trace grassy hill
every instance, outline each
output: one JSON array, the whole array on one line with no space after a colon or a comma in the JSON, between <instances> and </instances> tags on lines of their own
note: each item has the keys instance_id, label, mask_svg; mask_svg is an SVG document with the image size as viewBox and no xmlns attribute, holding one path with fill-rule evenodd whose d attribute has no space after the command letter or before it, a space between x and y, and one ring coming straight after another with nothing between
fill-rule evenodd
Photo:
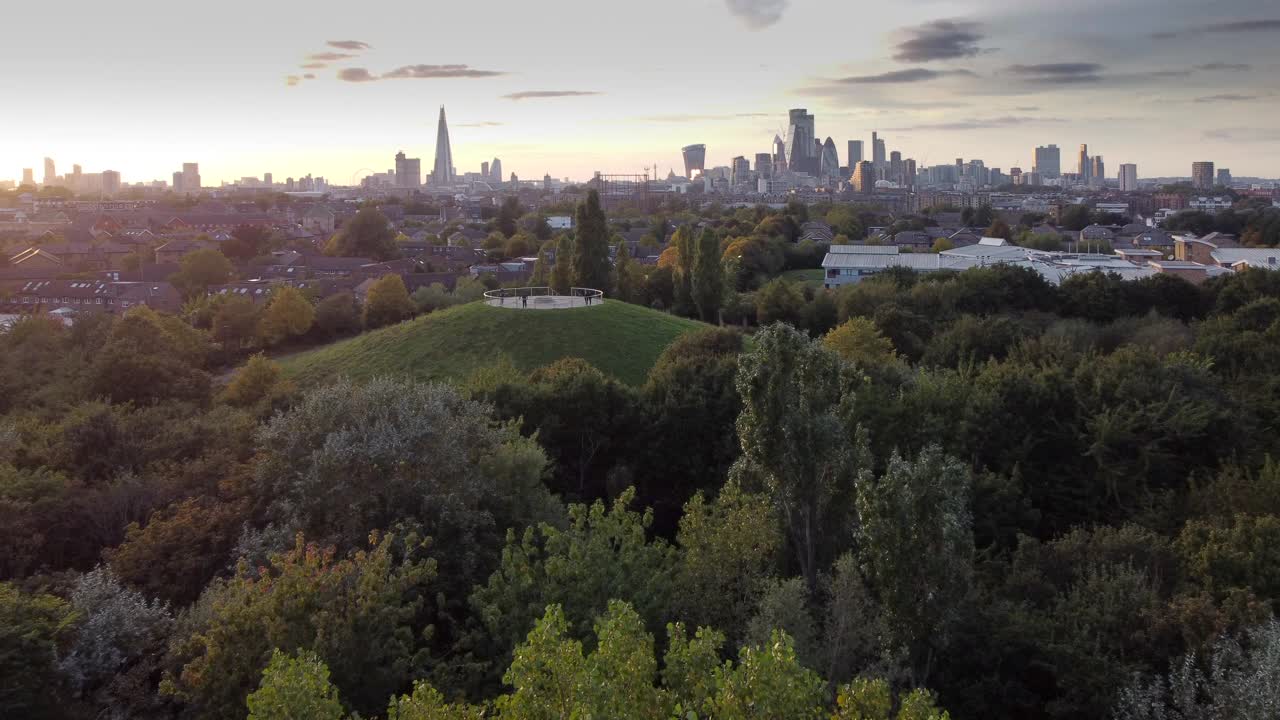
<instances>
[{"instance_id":1,"label":"grassy hill","mask_svg":"<svg viewBox=\"0 0 1280 720\"><path fill-rule=\"evenodd\" d=\"M521 370L530 370L565 357L579 357L624 382L639 386L662 351L679 335L705 325L635 305L610 300L599 306L556 310L520 310L473 303L441 311L286 358L281 361L286 374L305 386L344 375L356 379L380 375L407 375L421 379L461 379L478 368L495 363L505 354Z\"/></svg>"}]
</instances>

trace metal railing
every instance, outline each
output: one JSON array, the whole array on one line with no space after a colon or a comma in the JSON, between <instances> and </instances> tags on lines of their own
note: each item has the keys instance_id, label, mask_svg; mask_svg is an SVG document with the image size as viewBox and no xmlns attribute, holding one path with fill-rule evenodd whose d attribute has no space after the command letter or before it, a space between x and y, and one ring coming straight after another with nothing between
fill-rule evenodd
<instances>
[{"instance_id":1,"label":"metal railing","mask_svg":"<svg viewBox=\"0 0 1280 720\"><path fill-rule=\"evenodd\" d=\"M532 286L516 288L502 288L485 292L484 297L487 303L505 306L527 307L532 303L536 306L541 305L545 307L553 304L564 307L592 305L600 303L604 297L603 291L591 288L571 287L567 295L555 294L549 286Z\"/></svg>"}]
</instances>

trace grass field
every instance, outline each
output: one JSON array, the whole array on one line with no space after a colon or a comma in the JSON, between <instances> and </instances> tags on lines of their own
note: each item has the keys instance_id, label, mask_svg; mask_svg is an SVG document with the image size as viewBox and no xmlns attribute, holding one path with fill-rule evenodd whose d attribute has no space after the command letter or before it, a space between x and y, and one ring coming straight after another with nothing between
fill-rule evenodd
<instances>
[{"instance_id":1,"label":"grass field","mask_svg":"<svg viewBox=\"0 0 1280 720\"><path fill-rule=\"evenodd\" d=\"M607 374L632 385L641 385L658 356L678 335L705 325L639 306L609 300L600 306L555 310L526 310L491 307L479 302L444 310L283 359L281 363L286 374L305 387L341 376L359 379L380 375L406 375L420 379L440 380L465 378L478 368L496 363L505 354L520 370L530 370L565 357L581 357Z\"/></svg>"},{"instance_id":2,"label":"grass field","mask_svg":"<svg viewBox=\"0 0 1280 720\"><path fill-rule=\"evenodd\" d=\"M807 284L816 288L823 286L824 276L824 271L820 268L816 269L809 269L791 270L783 272L780 277L787 281Z\"/></svg>"}]
</instances>

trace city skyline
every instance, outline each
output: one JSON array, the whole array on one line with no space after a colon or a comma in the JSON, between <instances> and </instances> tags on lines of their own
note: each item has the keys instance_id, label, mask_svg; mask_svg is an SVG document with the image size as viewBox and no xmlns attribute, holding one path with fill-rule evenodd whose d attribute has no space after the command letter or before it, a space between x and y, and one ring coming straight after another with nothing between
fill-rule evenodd
<instances>
[{"instance_id":1,"label":"city skyline","mask_svg":"<svg viewBox=\"0 0 1280 720\"><path fill-rule=\"evenodd\" d=\"M157 2L132 3L158 25L142 28L118 8L91 7L70 17L32 4L15 8L15 26L42 28L0 48L0 59L25 70L0 79L0 92L18 101L0 141L0 178L16 178L48 157L96 171L116 170L130 183L167 178L182 161L199 158L206 186L270 172L277 178L315 174L345 185L363 169L379 171L396 148L413 157L433 157L438 106L449 106L454 166L458 172L478 172L481 162L498 155L521 176L589 178L594 171L637 172L657 164L661 173L682 167L681 147L706 142L708 168L771 150L771 138L788 133L787 110L802 107L816 117L814 139L833 138L840 149L877 131L923 168L958 156L981 158L991 167L1033 167L1035 146L1089 144L1113 164L1136 163L1145 176L1187 176L1191 159L1208 157L1237 176L1275 176L1280 165L1280 131L1260 120L1280 108L1271 76L1280 66L1269 49L1280 35L1280 16L1270 3L1248 0L1210 7L1180 0L1138 0L1118 8L1090 0L1066 8L1039 0L1008 9L993 0L927 1L900 8L847 8L800 2L733 0L622 9L606 19L582 3L563 0L506 9L500 23L475 8L431 8L439 23L455 28L423 51L410 20L427 11L374 4L353 20L333 23L335 4L321 3L303 19L282 8L254 6L252 24L230 6L210 20L210 31L192 39ZM554 52L522 31L540 18L559 14L569 17L574 53ZM686 37L667 19L679 13L683 23L708 29L693 58ZM844 37L855 20L863 30L855 44ZM617 50L627 38L637 41L633 52ZM1108 23L1085 21L1105 12Z\"/></svg>"}]
</instances>

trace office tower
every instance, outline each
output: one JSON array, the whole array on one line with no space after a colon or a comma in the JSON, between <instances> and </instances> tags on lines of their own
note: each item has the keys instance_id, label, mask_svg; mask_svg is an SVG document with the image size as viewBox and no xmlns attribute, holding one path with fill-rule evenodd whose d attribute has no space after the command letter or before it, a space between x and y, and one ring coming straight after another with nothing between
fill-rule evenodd
<instances>
[{"instance_id":1,"label":"office tower","mask_svg":"<svg viewBox=\"0 0 1280 720\"><path fill-rule=\"evenodd\" d=\"M55 164L53 159L46 157L44 160L44 170L43 185L50 186L56 184L56 177Z\"/></svg>"},{"instance_id":2,"label":"office tower","mask_svg":"<svg viewBox=\"0 0 1280 720\"><path fill-rule=\"evenodd\" d=\"M1061 159L1060 150L1056 144L1051 144L1047 146L1037 146L1034 153L1035 161L1032 171L1039 174L1043 177L1052 178L1061 177Z\"/></svg>"},{"instance_id":3,"label":"office tower","mask_svg":"<svg viewBox=\"0 0 1280 720\"><path fill-rule=\"evenodd\" d=\"M501 185L503 176L502 173L502 165L500 159L494 158L490 164L490 169L492 181L496 184Z\"/></svg>"},{"instance_id":4,"label":"office tower","mask_svg":"<svg viewBox=\"0 0 1280 720\"><path fill-rule=\"evenodd\" d=\"M273 174L269 172L268 173L264 173L263 180L264 185L269 188L273 187Z\"/></svg>"},{"instance_id":5,"label":"office tower","mask_svg":"<svg viewBox=\"0 0 1280 720\"><path fill-rule=\"evenodd\" d=\"M481 176L487 180L490 176L490 165L488 161L483 161L481 165Z\"/></svg>"},{"instance_id":6,"label":"office tower","mask_svg":"<svg viewBox=\"0 0 1280 720\"><path fill-rule=\"evenodd\" d=\"M84 191L82 189L83 174L82 167L78 164L73 164L73 170L71 176L66 179L69 187L78 192Z\"/></svg>"},{"instance_id":7,"label":"office tower","mask_svg":"<svg viewBox=\"0 0 1280 720\"><path fill-rule=\"evenodd\" d=\"M755 156L755 171L758 177L769 179L773 177L773 156L769 153L757 153Z\"/></svg>"},{"instance_id":8,"label":"office tower","mask_svg":"<svg viewBox=\"0 0 1280 720\"><path fill-rule=\"evenodd\" d=\"M802 108L789 110L788 136L786 142L788 168L793 172L803 172L815 175L818 174L820 162L816 151L815 122L814 116Z\"/></svg>"},{"instance_id":9,"label":"office tower","mask_svg":"<svg viewBox=\"0 0 1280 720\"><path fill-rule=\"evenodd\" d=\"M1201 161L1192 163L1192 184L1197 189L1212 189L1214 178L1214 163L1209 161Z\"/></svg>"},{"instance_id":10,"label":"office tower","mask_svg":"<svg viewBox=\"0 0 1280 720\"><path fill-rule=\"evenodd\" d=\"M182 191L187 193L198 192L202 186L198 163L183 163L182 176Z\"/></svg>"},{"instance_id":11,"label":"office tower","mask_svg":"<svg viewBox=\"0 0 1280 720\"><path fill-rule=\"evenodd\" d=\"M121 182L121 176L118 171L108 170L104 170L101 174L101 191L106 195L113 196L120 192Z\"/></svg>"},{"instance_id":12,"label":"office tower","mask_svg":"<svg viewBox=\"0 0 1280 720\"><path fill-rule=\"evenodd\" d=\"M543 187L544 191L550 192L552 189L553 182L551 177L549 173L545 173L543 180Z\"/></svg>"},{"instance_id":13,"label":"office tower","mask_svg":"<svg viewBox=\"0 0 1280 720\"><path fill-rule=\"evenodd\" d=\"M1136 164L1130 163L1120 165L1118 178L1121 192L1132 192L1137 191L1138 187L1137 180L1137 168Z\"/></svg>"},{"instance_id":14,"label":"office tower","mask_svg":"<svg viewBox=\"0 0 1280 720\"><path fill-rule=\"evenodd\" d=\"M1216 176L1216 184L1229 189L1232 185L1232 178L1230 169L1225 168L1217 169Z\"/></svg>"},{"instance_id":15,"label":"office tower","mask_svg":"<svg viewBox=\"0 0 1280 720\"><path fill-rule=\"evenodd\" d=\"M1102 155L1098 155L1091 158L1090 177L1090 185L1098 187L1102 187L1105 183L1106 174Z\"/></svg>"},{"instance_id":16,"label":"office tower","mask_svg":"<svg viewBox=\"0 0 1280 720\"><path fill-rule=\"evenodd\" d=\"M705 144L692 144L682 148L682 153L685 170L685 177L691 180L697 175L701 175L705 170L705 162L706 148Z\"/></svg>"},{"instance_id":17,"label":"office tower","mask_svg":"<svg viewBox=\"0 0 1280 720\"><path fill-rule=\"evenodd\" d=\"M180 171L175 171L172 176L172 192L179 193L183 192L183 173Z\"/></svg>"},{"instance_id":18,"label":"office tower","mask_svg":"<svg viewBox=\"0 0 1280 720\"><path fill-rule=\"evenodd\" d=\"M747 183L750 173L750 162L743 156L736 156L731 161L731 169L730 182L731 186Z\"/></svg>"},{"instance_id":19,"label":"office tower","mask_svg":"<svg viewBox=\"0 0 1280 720\"><path fill-rule=\"evenodd\" d=\"M886 163L886 145L884 140L878 137L878 132L872 132L872 161L873 167L878 171L884 167Z\"/></svg>"},{"instance_id":20,"label":"office tower","mask_svg":"<svg viewBox=\"0 0 1280 720\"><path fill-rule=\"evenodd\" d=\"M888 179L895 183L902 184L903 169L901 152L897 151L890 152Z\"/></svg>"},{"instance_id":21,"label":"office tower","mask_svg":"<svg viewBox=\"0 0 1280 720\"><path fill-rule=\"evenodd\" d=\"M780 136L775 135L773 143L773 157L774 175L780 175L787 171L786 158L786 144Z\"/></svg>"},{"instance_id":22,"label":"office tower","mask_svg":"<svg viewBox=\"0 0 1280 720\"><path fill-rule=\"evenodd\" d=\"M916 183L917 169L917 165L915 159L907 159L905 162L905 168L904 172L905 178L905 186L909 188L914 188Z\"/></svg>"},{"instance_id":23,"label":"office tower","mask_svg":"<svg viewBox=\"0 0 1280 720\"><path fill-rule=\"evenodd\" d=\"M956 182L958 183L966 176L965 165L962 158L956 158L954 165Z\"/></svg>"},{"instance_id":24,"label":"office tower","mask_svg":"<svg viewBox=\"0 0 1280 720\"><path fill-rule=\"evenodd\" d=\"M865 161L860 161L854 167L851 179L851 183L855 192L869 194L874 190L875 180L875 170L872 162Z\"/></svg>"},{"instance_id":25,"label":"office tower","mask_svg":"<svg viewBox=\"0 0 1280 720\"><path fill-rule=\"evenodd\" d=\"M846 162L851 170L856 167L856 164L864 159L863 154L863 149L864 145L862 141L858 140L850 140L847 144L847 155Z\"/></svg>"},{"instance_id":26,"label":"office tower","mask_svg":"<svg viewBox=\"0 0 1280 720\"><path fill-rule=\"evenodd\" d=\"M23 168L22 183L23 185L34 186L34 174L32 168Z\"/></svg>"},{"instance_id":27,"label":"office tower","mask_svg":"<svg viewBox=\"0 0 1280 720\"><path fill-rule=\"evenodd\" d=\"M395 157L395 181L397 187L408 188L421 187L421 163L420 158L407 158L403 152L399 152Z\"/></svg>"},{"instance_id":28,"label":"office tower","mask_svg":"<svg viewBox=\"0 0 1280 720\"><path fill-rule=\"evenodd\" d=\"M1078 156L1078 168L1079 182L1082 184L1088 184L1091 178L1091 166L1088 151L1087 144L1081 144Z\"/></svg>"},{"instance_id":29,"label":"office tower","mask_svg":"<svg viewBox=\"0 0 1280 720\"><path fill-rule=\"evenodd\" d=\"M446 117L445 109L442 104L439 112L436 151L434 167L432 178L432 184L439 186L451 185L454 181L454 168Z\"/></svg>"},{"instance_id":30,"label":"office tower","mask_svg":"<svg viewBox=\"0 0 1280 720\"><path fill-rule=\"evenodd\" d=\"M832 138L828 136L821 147L819 175L824 178L837 178L839 175L839 163L837 151L835 144Z\"/></svg>"}]
</instances>

